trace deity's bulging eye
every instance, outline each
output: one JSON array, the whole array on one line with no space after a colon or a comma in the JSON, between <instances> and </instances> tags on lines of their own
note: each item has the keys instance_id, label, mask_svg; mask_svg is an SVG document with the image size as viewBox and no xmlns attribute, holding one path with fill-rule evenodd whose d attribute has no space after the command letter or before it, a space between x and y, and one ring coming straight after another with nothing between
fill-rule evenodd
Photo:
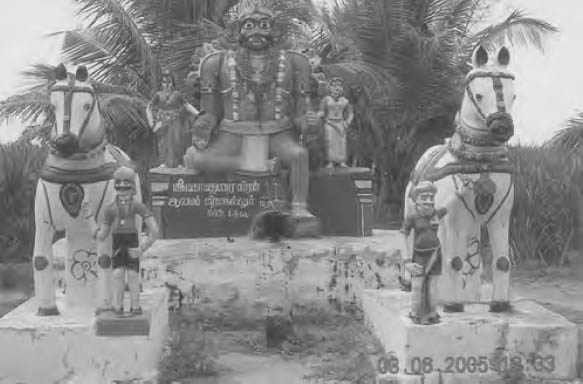
<instances>
[{"instance_id":1,"label":"deity's bulging eye","mask_svg":"<svg viewBox=\"0 0 583 384\"><path fill-rule=\"evenodd\" d=\"M255 26L255 25L254 21L250 20L248 20L243 23L243 28L249 30L254 28Z\"/></svg>"},{"instance_id":2,"label":"deity's bulging eye","mask_svg":"<svg viewBox=\"0 0 583 384\"><path fill-rule=\"evenodd\" d=\"M91 106L91 104L89 103L85 103L83 106L83 107L85 111L89 111Z\"/></svg>"},{"instance_id":3,"label":"deity's bulging eye","mask_svg":"<svg viewBox=\"0 0 583 384\"><path fill-rule=\"evenodd\" d=\"M265 20L261 20L260 25L259 25L261 29L267 29L271 28L271 21L268 19L263 19Z\"/></svg>"}]
</instances>

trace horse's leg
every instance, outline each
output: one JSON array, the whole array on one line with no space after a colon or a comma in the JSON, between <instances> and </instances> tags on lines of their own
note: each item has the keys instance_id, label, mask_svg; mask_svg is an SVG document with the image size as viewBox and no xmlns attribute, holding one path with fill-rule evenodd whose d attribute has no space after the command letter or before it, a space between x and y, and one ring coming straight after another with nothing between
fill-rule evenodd
<instances>
[{"instance_id":1,"label":"horse's leg","mask_svg":"<svg viewBox=\"0 0 583 384\"><path fill-rule=\"evenodd\" d=\"M509 293L511 264L509 256L509 231L510 215L513 203L513 193L511 193L504 204L488 225L489 237L492 252L493 294L490 310L493 312L502 312L510 309L510 291Z\"/></svg>"},{"instance_id":2,"label":"horse's leg","mask_svg":"<svg viewBox=\"0 0 583 384\"><path fill-rule=\"evenodd\" d=\"M42 181L39 180L36 191L35 204L35 240L33 258L35 293L37 297L39 307L38 312L38 316L55 316L60 314L56 304L56 299L53 270L53 253L52 242L55 232L52 220L49 203L49 196Z\"/></svg>"},{"instance_id":3,"label":"horse's leg","mask_svg":"<svg viewBox=\"0 0 583 384\"><path fill-rule=\"evenodd\" d=\"M461 204L457 204L451 207L439 229L444 264L442 269L444 282L440 296L443 300L445 312L464 312L464 291L466 287L461 274L467 250L467 239L472 223L472 218Z\"/></svg>"}]
</instances>

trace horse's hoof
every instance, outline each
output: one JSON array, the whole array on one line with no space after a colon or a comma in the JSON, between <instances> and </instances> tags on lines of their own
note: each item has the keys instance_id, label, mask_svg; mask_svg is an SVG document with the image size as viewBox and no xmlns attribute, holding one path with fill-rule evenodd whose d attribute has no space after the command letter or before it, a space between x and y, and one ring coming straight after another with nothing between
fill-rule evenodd
<instances>
[{"instance_id":1,"label":"horse's hoof","mask_svg":"<svg viewBox=\"0 0 583 384\"><path fill-rule=\"evenodd\" d=\"M449 313L455 313L464 312L464 304L460 303L456 303L454 304L445 304L444 307L444 312Z\"/></svg>"},{"instance_id":2,"label":"horse's hoof","mask_svg":"<svg viewBox=\"0 0 583 384\"><path fill-rule=\"evenodd\" d=\"M60 314L60 312L56 306L52 306L54 307L42 308L44 307L39 307L37 313L38 316L59 316Z\"/></svg>"},{"instance_id":3,"label":"horse's hoof","mask_svg":"<svg viewBox=\"0 0 583 384\"><path fill-rule=\"evenodd\" d=\"M510 302L508 301L492 301L490 305L490 312L496 313L509 311L511 308Z\"/></svg>"}]
</instances>

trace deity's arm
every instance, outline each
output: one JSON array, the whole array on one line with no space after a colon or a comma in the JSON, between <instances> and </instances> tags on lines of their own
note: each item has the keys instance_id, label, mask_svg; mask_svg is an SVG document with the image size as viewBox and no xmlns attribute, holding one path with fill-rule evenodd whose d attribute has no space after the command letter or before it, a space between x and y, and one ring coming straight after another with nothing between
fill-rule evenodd
<instances>
[{"instance_id":1,"label":"deity's arm","mask_svg":"<svg viewBox=\"0 0 583 384\"><path fill-rule=\"evenodd\" d=\"M221 68L221 64L224 59L222 58L223 52L217 52L206 56L201 63L200 67L201 81L201 109L200 114L205 113L195 124L195 135L208 140L211 132L223 118L223 111L222 98L220 90L219 75Z\"/></svg>"},{"instance_id":2,"label":"deity's arm","mask_svg":"<svg viewBox=\"0 0 583 384\"><path fill-rule=\"evenodd\" d=\"M141 247L143 251L147 250L159 237L159 228L157 223L154 217L152 212L142 203L137 202L135 206L137 213L142 217L147 228L148 236L145 238Z\"/></svg>"},{"instance_id":3,"label":"deity's arm","mask_svg":"<svg viewBox=\"0 0 583 384\"><path fill-rule=\"evenodd\" d=\"M178 93L179 97L179 101L182 106L183 107L184 107L186 111L194 116L198 116L199 112L196 108L189 103L183 96L182 93Z\"/></svg>"},{"instance_id":4,"label":"deity's arm","mask_svg":"<svg viewBox=\"0 0 583 384\"><path fill-rule=\"evenodd\" d=\"M289 55L292 66L292 71L295 75L293 83L293 89L292 93L295 105L293 120L296 127L303 127L306 120L306 113L310 111L310 103L311 85L310 81L312 72L311 64L307 56L297 52L289 51Z\"/></svg>"}]
</instances>

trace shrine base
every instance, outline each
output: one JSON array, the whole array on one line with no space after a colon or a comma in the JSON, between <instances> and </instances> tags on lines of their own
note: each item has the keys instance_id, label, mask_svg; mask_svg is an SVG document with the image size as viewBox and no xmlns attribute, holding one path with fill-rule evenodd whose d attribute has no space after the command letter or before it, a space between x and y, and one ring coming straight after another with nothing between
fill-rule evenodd
<instances>
[{"instance_id":1,"label":"shrine base","mask_svg":"<svg viewBox=\"0 0 583 384\"><path fill-rule=\"evenodd\" d=\"M371 237L325 237L318 239L292 239L279 243L252 240L246 237L167 240L158 240L148 251L141 262L142 280L146 286L162 286L166 284L182 293L185 305L192 305L207 312L220 314L227 308L236 308L239 317L254 320L262 319L268 309L284 313L292 306L299 308L331 308L346 304L360 305L363 289L380 289L397 286L398 268L402 253L400 237L398 231L376 231Z\"/></svg>"},{"instance_id":2,"label":"shrine base","mask_svg":"<svg viewBox=\"0 0 583 384\"><path fill-rule=\"evenodd\" d=\"M413 324L408 315L410 309L408 293L392 290L374 291L368 290L363 293L363 306L367 323L377 337L384 349L384 355L373 357L377 370L377 382L387 384L493 384L498 383L529 384L536 383L540 384L577 383L578 327L560 316L529 300L517 300L513 302L513 310L508 313L490 313L486 304L467 305L464 313L441 313L441 323L427 326Z\"/></svg>"},{"instance_id":3,"label":"shrine base","mask_svg":"<svg viewBox=\"0 0 583 384\"><path fill-rule=\"evenodd\" d=\"M146 289L142 294L142 305L150 330L147 336L134 336L135 332L125 336L122 331L114 332L110 325L102 328L116 337L97 336L97 319L86 312L77 312L73 310L64 311L64 297L58 296L57 305L64 315L52 317L40 317L36 315L37 305L34 297L0 319L0 370L0 384L111 384L117 381L126 381L134 379L134 383L155 383L157 368L168 329L167 289Z\"/></svg>"}]
</instances>

